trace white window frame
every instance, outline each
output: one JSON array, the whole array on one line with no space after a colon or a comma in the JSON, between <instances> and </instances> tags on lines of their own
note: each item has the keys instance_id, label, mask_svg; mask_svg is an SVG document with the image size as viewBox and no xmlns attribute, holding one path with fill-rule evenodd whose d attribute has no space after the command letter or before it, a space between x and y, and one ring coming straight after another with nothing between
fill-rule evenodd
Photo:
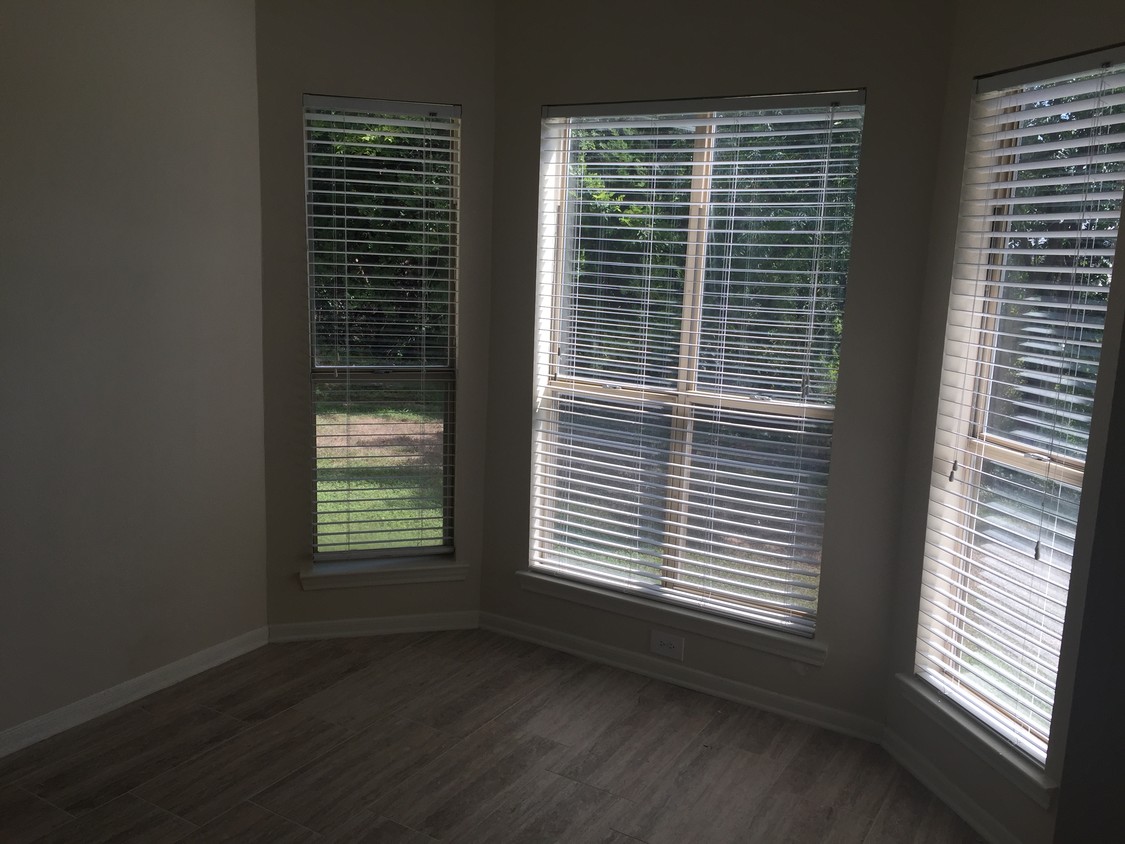
<instances>
[{"instance_id":1,"label":"white window frame","mask_svg":"<svg viewBox=\"0 0 1125 844\"><path fill-rule=\"evenodd\" d=\"M538 283L535 410L536 416L530 572L600 586L631 595L810 638L815 632L815 611L779 611L748 598L712 598L709 590L681 581L674 558L685 551L692 432L695 417L702 411L755 414L797 425L832 422L835 406L829 401L795 401L708 388L699 382L699 354L709 229L708 219L715 140L715 128L707 128L708 116L720 112L848 106L862 114L863 92L832 92L827 94L679 102L548 108L544 112ZM565 118L634 115L640 119L663 114L683 115L685 125L695 121L696 142L693 154L680 330L673 383L665 387L644 383L631 384L567 371L561 360L568 346L563 297L571 254L566 177L570 136ZM658 403L671 421L672 448L664 491L664 561L658 575L646 584L613 583L550 559L548 533L553 511L551 482L543 480L552 454L557 450L552 435L560 404L573 399L637 406Z\"/></svg>"},{"instance_id":2,"label":"white window frame","mask_svg":"<svg viewBox=\"0 0 1125 844\"><path fill-rule=\"evenodd\" d=\"M367 231L356 225L356 242L375 242L372 252L349 255L354 199L346 195L338 208L328 213L313 201L314 192L325 188L311 181L313 146L307 129L306 168L311 383L313 387L314 443L312 498L312 566L301 573L305 589L464 578L464 567L447 560L454 554L453 529L454 434L456 379L456 295L459 258L457 249L460 179L460 106L315 95L304 95L305 125L311 127L320 115L335 115L344 136L382 122L422 149L429 143L409 140L435 132L448 187L419 187L424 195L439 197L451 207L443 213L450 231L437 234L431 247L448 249L447 268L434 271L448 284L444 313L448 326L434 361L423 351L419 360L404 363L363 361L347 338L336 352L340 360L318 361L316 329L317 290L315 232L329 225L341 226L340 245L330 245L319 259L374 262L364 270L378 281L387 254L397 254L396 234L425 230L426 222L418 223L395 204L378 204L381 177L376 152L370 165L363 161L355 182L360 197L371 195L371 208L385 208L407 222L390 223L386 242L372 223ZM384 528L391 516L379 518L377 506L365 511L363 501L343 506L356 508L341 528L321 517L319 490L322 472L329 474L334 463L343 462L361 469L380 460L365 453L374 449L395 453L394 459L433 461L424 451L432 446L432 424L419 428L416 447L407 433L398 438L406 442L382 446L381 422L364 416L363 406L378 389L394 396L396 388L441 394L440 468L441 479L440 536L430 527ZM317 415L317 388L341 395L349 410L327 424ZM430 525L432 506L413 518L404 508L403 524ZM399 540L395 534L423 535L423 541ZM423 150L418 160L425 167Z\"/></svg>"},{"instance_id":3,"label":"white window frame","mask_svg":"<svg viewBox=\"0 0 1125 844\"><path fill-rule=\"evenodd\" d=\"M1120 307L1107 304L1096 393L1088 422L1089 452L1078 453L1071 444L1039 443L990 430L989 416L998 397L994 370L998 365L1000 308L1008 303L1006 287L1020 288L1020 282L1006 280L1007 264L1002 255L1012 234L1004 221L1012 218L1013 206L1030 202L1029 195L1016 196L998 173L1015 169L1026 146L1006 157L1000 138L1017 134L1022 120L1037 114L1002 105L1004 92L1034 109L1038 87L1107 70L1125 61L1125 50L1118 49L979 79L970 132L940 394L915 661L916 675L956 708L984 726L1035 770L1057 769L1055 733L1051 726L1061 692L1062 658L1076 624L1068 606L1065 619L1049 620L1045 609L1037 622L1064 640L1053 655L1027 637L1019 647L1055 663L1047 731L1015 711L1005 699L1007 693L988 689L1006 684L1001 675L977 664L981 647L994 652L998 647L983 632L992 624L1006 626L1017 642L1019 623L1037 623L1030 609L1026 622L1013 622L1010 608L996 609L981 580L989 566L982 534L1006 527L983 514L987 485L1002 475L996 468L984 475L986 465L1011 470L1038 481L1061 500L1067 487L1080 497L1070 549L1050 549L1035 538L1033 549L1023 552L1028 573L1039 567L1040 556L1069 567L1066 584L1049 581L1069 594L1074 571L1088 562L1081 558L1091 513L1086 457L1097 455L1098 414L1104 413L1104 379L1114 372L1103 351L1115 348L1120 336ZM1067 89L1053 88L1039 102L1066 96ZM1017 675L1022 670L992 654L997 664ZM1009 574L1003 565L996 569L994 585ZM1081 324L1068 316L1065 331ZM986 178L971 177L973 170L991 174ZM1122 216L1118 196L1117 229ZM1055 218L1043 211L1036 219ZM1058 546L1057 532L1049 537Z\"/></svg>"}]
</instances>

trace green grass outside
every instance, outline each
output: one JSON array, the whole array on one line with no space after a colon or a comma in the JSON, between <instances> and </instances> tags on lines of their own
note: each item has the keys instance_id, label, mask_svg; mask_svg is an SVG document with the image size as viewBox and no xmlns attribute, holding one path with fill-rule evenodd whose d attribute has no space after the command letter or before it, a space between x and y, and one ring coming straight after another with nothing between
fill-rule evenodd
<instances>
[{"instance_id":1,"label":"green grass outside","mask_svg":"<svg viewBox=\"0 0 1125 844\"><path fill-rule=\"evenodd\" d=\"M362 417L332 412L339 408L321 406L317 421L318 438L315 537L319 552L441 546L445 539L443 508L444 477L441 422L418 412L388 410Z\"/></svg>"}]
</instances>

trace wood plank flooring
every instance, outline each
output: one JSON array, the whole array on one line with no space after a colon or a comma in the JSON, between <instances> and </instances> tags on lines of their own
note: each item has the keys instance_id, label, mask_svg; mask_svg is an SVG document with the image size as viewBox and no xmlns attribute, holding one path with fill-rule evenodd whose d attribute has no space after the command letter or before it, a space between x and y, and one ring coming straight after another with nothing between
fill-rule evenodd
<instances>
[{"instance_id":1,"label":"wood plank flooring","mask_svg":"<svg viewBox=\"0 0 1125 844\"><path fill-rule=\"evenodd\" d=\"M855 842L859 844L978 842L971 829L876 746L775 715L502 636L479 630L270 645L0 760L0 840L7 842L370 842L423 844L427 842L564 842L568 844L667 844L741 842Z\"/></svg>"}]
</instances>

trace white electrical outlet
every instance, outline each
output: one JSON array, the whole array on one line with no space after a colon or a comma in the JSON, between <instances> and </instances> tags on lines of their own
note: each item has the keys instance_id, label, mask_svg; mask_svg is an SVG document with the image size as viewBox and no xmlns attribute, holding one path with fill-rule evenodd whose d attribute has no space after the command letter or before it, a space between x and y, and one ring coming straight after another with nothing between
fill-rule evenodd
<instances>
[{"instance_id":1,"label":"white electrical outlet","mask_svg":"<svg viewBox=\"0 0 1125 844\"><path fill-rule=\"evenodd\" d=\"M655 653L668 658L683 661L684 655L684 637L664 631L652 629L650 635L650 650Z\"/></svg>"}]
</instances>

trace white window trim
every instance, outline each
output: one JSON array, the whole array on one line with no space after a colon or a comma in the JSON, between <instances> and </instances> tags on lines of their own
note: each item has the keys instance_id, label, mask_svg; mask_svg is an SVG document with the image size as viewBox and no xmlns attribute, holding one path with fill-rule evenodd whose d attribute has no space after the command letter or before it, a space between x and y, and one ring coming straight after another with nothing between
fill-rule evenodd
<instances>
[{"instance_id":1,"label":"white window trim","mask_svg":"<svg viewBox=\"0 0 1125 844\"><path fill-rule=\"evenodd\" d=\"M673 426L690 417L695 409L734 409L772 416L833 420L834 406L765 401L706 392L693 388L696 369L691 350L695 348L691 332L698 330L704 274L703 261L707 232L705 193L709 194L712 134L707 132L698 143L693 170L683 302L680 347L676 372L676 389L663 390L647 386L633 388L575 376L565 377L557 373L556 356L563 343L556 330L566 246L561 211L565 186L564 166L559 166L567 143L562 142L568 130L562 125L545 123L541 162L542 172L539 253L554 260L540 259L538 274L535 411L540 414L543 403L556 396L643 402L659 401L673 408ZM528 570L519 574L524 587L573 600L577 594L619 612L622 606L656 607L660 613L689 613L743 630L769 631L768 642L777 636L786 641L814 633L796 625L792 629L753 618L754 611L725 618L718 609L691 610L653 589L632 590L599 585L596 581L581 580L533 561ZM739 109L863 105L863 91L706 101L545 107L544 117L582 117ZM686 495L673 478L666 488L666 531L676 532L686 506ZM774 653L798 653L800 661L822 664L825 651L820 647L789 649L752 645ZM536 513L551 509L532 482L532 538L538 536Z\"/></svg>"},{"instance_id":2,"label":"white window trim","mask_svg":"<svg viewBox=\"0 0 1125 844\"><path fill-rule=\"evenodd\" d=\"M794 662L820 667L827 661L828 647L823 641L798 637L765 627L752 625L711 614L669 604L601 587L591 583L568 579L535 570L522 570L516 573L520 586L527 591L610 612L617 615L672 627L676 629L785 658Z\"/></svg>"},{"instance_id":3,"label":"white window trim","mask_svg":"<svg viewBox=\"0 0 1125 844\"><path fill-rule=\"evenodd\" d=\"M959 703L950 699L929 683L913 675L901 673L895 675L895 689L905 701L928 718L938 728L983 761L1042 808L1050 808L1057 794L1059 783L1024 753L967 713Z\"/></svg>"},{"instance_id":4,"label":"white window trim","mask_svg":"<svg viewBox=\"0 0 1125 844\"><path fill-rule=\"evenodd\" d=\"M298 576L303 589L316 589L459 580L467 578L468 565L456 562L456 545L405 547L383 550L321 552L316 550L314 526L314 548L309 562L302 566ZM303 125L310 111L338 111L374 114L412 115L423 120L430 118L453 121L453 153L457 172L454 192L454 219L460 212L460 128L461 106L457 105L305 94L302 99ZM459 294L459 258L454 258L451 299L450 362L444 369L450 372L450 388L455 396L457 385L457 298ZM347 370L316 366L315 343L310 324L310 349L311 381L313 386ZM450 533L455 520L456 492L449 483L445 532ZM452 478L456 477L456 443L451 442L443 456ZM451 247L457 256L460 228L458 224ZM306 147L304 166L306 177L306 203L308 195L308 155ZM314 488L312 504L315 523L316 493ZM310 223L306 212L305 227L308 232ZM370 376L366 371L359 377Z\"/></svg>"},{"instance_id":5,"label":"white window trim","mask_svg":"<svg viewBox=\"0 0 1125 844\"><path fill-rule=\"evenodd\" d=\"M425 558L411 557L407 558L389 558L382 560L360 560L333 562L316 562L303 568L299 574L301 586L304 591L330 589L420 583L463 581L468 578L469 566L455 561L441 562L428 562Z\"/></svg>"}]
</instances>

